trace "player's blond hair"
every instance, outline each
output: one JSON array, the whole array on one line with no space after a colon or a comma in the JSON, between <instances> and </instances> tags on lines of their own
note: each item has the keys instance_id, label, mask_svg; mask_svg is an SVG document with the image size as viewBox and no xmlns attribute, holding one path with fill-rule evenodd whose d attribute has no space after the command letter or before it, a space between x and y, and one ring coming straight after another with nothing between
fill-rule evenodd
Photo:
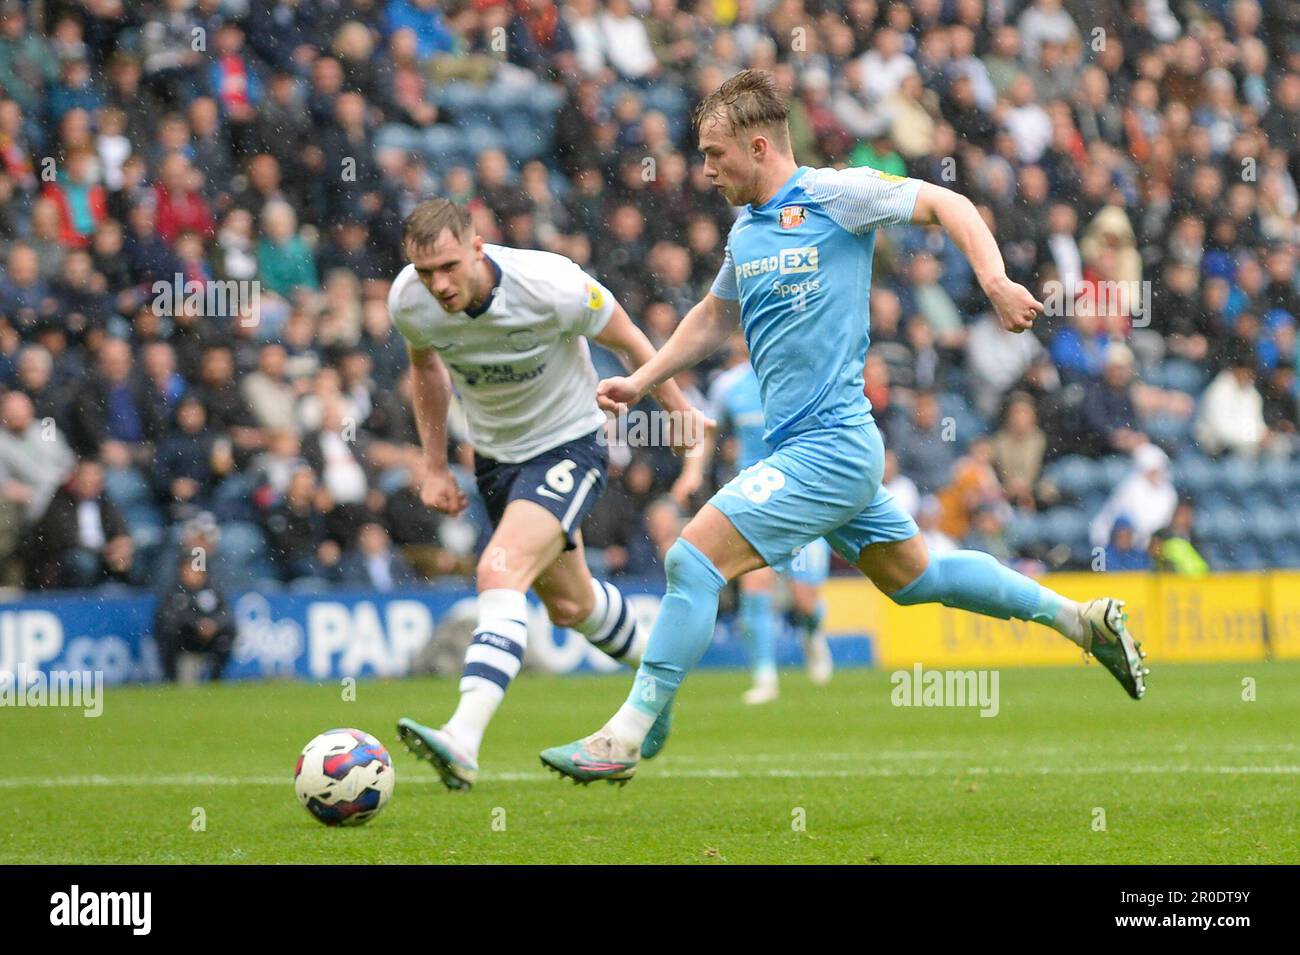
<instances>
[{"instance_id":1,"label":"player's blond hair","mask_svg":"<svg viewBox=\"0 0 1300 955\"><path fill-rule=\"evenodd\" d=\"M733 135L749 130L763 131L779 146L789 149L788 105L777 89L773 75L769 71L746 69L735 74L702 100L694 112L693 123L697 135L706 123L717 121L727 121Z\"/></svg>"}]
</instances>

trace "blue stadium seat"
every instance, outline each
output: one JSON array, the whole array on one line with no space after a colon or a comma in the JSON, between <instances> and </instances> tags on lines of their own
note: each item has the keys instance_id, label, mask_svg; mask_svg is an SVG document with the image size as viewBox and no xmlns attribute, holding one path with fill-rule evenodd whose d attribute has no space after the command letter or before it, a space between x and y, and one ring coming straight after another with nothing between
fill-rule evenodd
<instances>
[{"instance_id":1,"label":"blue stadium seat","mask_svg":"<svg viewBox=\"0 0 1300 955\"><path fill-rule=\"evenodd\" d=\"M1268 561L1262 549L1252 541L1241 540L1225 546L1225 553L1231 568L1241 570L1259 570L1267 566Z\"/></svg>"},{"instance_id":2,"label":"blue stadium seat","mask_svg":"<svg viewBox=\"0 0 1300 955\"><path fill-rule=\"evenodd\" d=\"M1043 539L1040 529L1042 523L1040 514L1034 511L1016 510L1013 514L1005 529L1007 541L1015 549L1026 549L1038 546Z\"/></svg>"},{"instance_id":3,"label":"blue stadium seat","mask_svg":"<svg viewBox=\"0 0 1300 955\"><path fill-rule=\"evenodd\" d=\"M1174 465L1174 481L1179 490L1195 498L1209 493L1217 487L1218 483L1217 471L1212 461L1201 454L1181 455Z\"/></svg>"},{"instance_id":4,"label":"blue stadium seat","mask_svg":"<svg viewBox=\"0 0 1300 955\"><path fill-rule=\"evenodd\" d=\"M1104 477L1104 486L1110 489L1115 488L1133 470L1133 463L1130 457L1123 455L1111 455L1102 459L1100 463Z\"/></svg>"},{"instance_id":5,"label":"blue stadium seat","mask_svg":"<svg viewBox=\"0 0 1300 955\"><path fill-rule=\"evenodd\" d=\"M1087 457L1079 455L1068 455L1053 462L1045 469L1044 477L1054 483L1064 495L1074 498L1080 498L1100 485L1105 480L1098 463Z\"/></svg>"},{"instance_id":6,"label":"blue stadium seat","mask_svg":"<svg viewBox=\"0 0 1300 955\"><path fill-rule=\"evenodd\" d=\"M1152 377L1158 378L1161 387L1182 391L1191 394L1199 394L1207 384L1205 374L1196 364L1182 359L1172 358L1165 361L1159 368L1159 372Z\"/></svg>"},{"instance_id":7,"label":"blue stadium seat","mask_svg":"<svg viewBox=\"0 0 1300 955\"><path fill-rule=\"evenodd\" d=\"M1283 511L1269 506L1256 509L1247 509L1243 511L1251 538L1258 543L1273 544L1289 537L1294 533L1294 524Z\"/></svg>"},{"instance_id":8,"label":"blue stadium seat","mask_svg":"<svg viewBox=\"0 0 1300 955\"><path fill-rule=\"evenodd\" d=\"M1219 467L1219 476L1222 487L1235 491L1239 495L1243 495L1261 485L1260 471L1256 462L1236 457L1232 457L1222 460Z\"/></svg>"},{"instance_id":9,"label":"blue stadium seat","mask_svg":"<svg viewBox=\"0 0 1300 955\"><path fill-rule=\"evenodd\" d=\"M1293 540L1286 540L1275 543L1269 550L1270 562L1273 566L1290 569L1300 569L1300 543Z\"/></svg>"}]
</instances>

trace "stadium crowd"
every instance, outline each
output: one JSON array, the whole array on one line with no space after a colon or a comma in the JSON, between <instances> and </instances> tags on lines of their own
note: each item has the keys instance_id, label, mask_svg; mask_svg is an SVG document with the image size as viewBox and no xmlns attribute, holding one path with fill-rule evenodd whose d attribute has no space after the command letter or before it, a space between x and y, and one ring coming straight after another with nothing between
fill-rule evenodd
<instances>
[{"instance_id":1,"label":"stadium crowd","mask_svg":"<svg viewBox=\"0 0 1300 955\"><path fill-rule=\"evenodd\" d=\"M601 279L658 345L716 276L733 212L704 178L689 126L691 106L738 68L770 68L789 97L795 156L803 165L866 165L947 185L974 199L1001 243L1010 275L1043 296L1050 312L1022 337L1002 332L956 247L935 228L900 227L878 237L865 388L887 433L888 479L936 548L958 543L1047 567L1174 568L1300 566L1296 321L1300 318L1300 2L1245 0L567 0L3 0L0 24L0 585L29 588L167 585L196 553L222 588L357 586L382 589L471 570L488 525L480 502L455 519L426 510L403 344L387 317L387 286L402 267L401 220L433 193L468 203L486 240L563 252ZM583 530L593 563L604 574L654 574L683 517L713 490L686 486L669 451L613 444L610 486ZM715 363L683 377L705 402ZM471 489L472 451L461 442L453 453ZM711 479L724 483L735 456L724 448ZM184 290L229 289L228 301Z\"/></svg>"}]
</instances>

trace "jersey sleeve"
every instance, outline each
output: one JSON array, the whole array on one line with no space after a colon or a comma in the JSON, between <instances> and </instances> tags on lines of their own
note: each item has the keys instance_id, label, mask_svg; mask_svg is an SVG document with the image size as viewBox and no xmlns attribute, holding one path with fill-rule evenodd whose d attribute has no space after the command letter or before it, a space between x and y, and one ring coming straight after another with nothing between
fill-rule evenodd
<instances>
[{"instance_id":1,"label":"jersey sleeve","mask_svg":"<svg viewBox=\"0 0 1300 955\"><path fill-rule=\"evenodd\" d=\"M710 291L716 298L734 301L739 299L739 293L735 276L735 271L729 241L724 250L724 258L718 273L713 282Z\"/></svg>"},{"instance_id":2,"label":"jersey sleeve","mask_svg":"<svg viewBox=\"0 0 1300 955\"><path fill-rule=\"evenodd\" d=\"M414 310L408 307L404 307L402 302L405 284L395 281L388 295L388 309L391 322L405 340L413 349L422 350L432 347L432 330L427 323L421 323L416 319Z\"/></svg>"},{"instance_id":3,"label":"jersey sleeve","mask_svg":"<svg viewBox=\"0 0 1300 955\"><path fill-rule=\"evenodd\" d=\"M805 191L841 227L854 234L862 234L881 227L909 222L916 204L921 180L893 175L866 167L839 170L828 168L814 170L801 182Z\"/></svg>"},{"instance_id":4,"label":"jersey sleeve","mask_svg":"<svg viewBox=\"0 0 1300 955\"><path fill-rule=\"evenodd\" d=\"M566 334L577 336L593 337L599 335L610 319L616 306L614 296L602 285L575 264L561 270L555 281L556 313Z\"/></svg>"}]
</instances>

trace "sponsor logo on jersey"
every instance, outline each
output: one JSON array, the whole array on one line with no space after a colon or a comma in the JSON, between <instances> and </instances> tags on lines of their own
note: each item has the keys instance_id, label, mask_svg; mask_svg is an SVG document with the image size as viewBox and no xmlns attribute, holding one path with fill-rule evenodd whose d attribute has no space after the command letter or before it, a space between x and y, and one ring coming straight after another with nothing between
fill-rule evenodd
<instances>
[{"instance_id":1,"label":"sponsor logo on jersey","mask_svg":"<svg viewBox=\"0 0 1300 955\"><path fill-rule=\"evenodd\" d=\"M776 271L779 267L780 257L775 255L755 259L736 265L736 274L738 279L750 278L764 273Z\"/></svg>"},{"instance_id":2,"label":"sponsor logo on jersey","mask_svg":"<svg viewBox=\"0 0 1300 955\"><path fill-rule=\"evenodd\" d=\"M877 178L890 182L897 183L901 183L906 181L906 177L895 175L868 167L861 167L865 172L870 174Z\"/></svg>"},{"instance_id":3,"label":"sponsor logo on jersey","mask_svg":"<svg viewBox=\"0 0 1300 955\"><path fill-rule=\"evenodd\" d=\"M780 228L784 230L794 229L802 225L806 221L807 215L805 207L801 206L788 206L780 210L779 221Z\"/></svg>"},{"instance_id":4,"label":"sponsor logo on jersey","mask_svg":"<svg viewBox=\"0 0 1300 955\"><path fill-rule=\"evenodd\" d=\"M780 274L798 274L814 272L819 269L819 254L816 246L785 249L780 252Z\"/></svg>"},{"instance_id":5,"label":"sponsor logo on jersey","mask_svg":"<svg viewBox=\"0 0 1300 955\"><path fill-rule=\"evenodd\" d=\"M462 378L467 386L470 386L525 382L538 377L544 372L546 365L542 363L533 368L524 370L516 370L512 364L489 364L474 366L450 363L450 367Z\"/></svg>"},{"instance_id":6,"label":"sponsor logo on jersey","mask_svg":"<svg viewBox=\"0 0 1300 955\"><path fill-rule=\"evenodd\" d=\"M819 252L816 246L791 248L782 250L777 254L754 259L736 266L737 279L745 279L771 272L778 272L782 274L800 274L814 272L819 269Z\"/></svg>"},{"instance_id":7,"label":"sponsor logo on jersey","mask_svg":"<svg viewBox=\"0 0 1300 955\"><path fill-rule=\"evenodd\" d=\"M593 282L588 282L586 285L587 296L586 305L587 310L593 313L599 312L603 306L604 302L604 294L601 286Z\"/></svg>"},{"instance_id":8,"label":"sponsor logo on jersey","mask_svg":"<svg viewBox=\"0 0 1300 955\"><path fill-rule=\"evenodd\" d=\"M808 294L820 291L820 279L812 278L795 283L783 283L778 280L773 282L771 289L772 293L778 297L794 296L800 299L805 298Z\"/></svg>"}]
</instances>

